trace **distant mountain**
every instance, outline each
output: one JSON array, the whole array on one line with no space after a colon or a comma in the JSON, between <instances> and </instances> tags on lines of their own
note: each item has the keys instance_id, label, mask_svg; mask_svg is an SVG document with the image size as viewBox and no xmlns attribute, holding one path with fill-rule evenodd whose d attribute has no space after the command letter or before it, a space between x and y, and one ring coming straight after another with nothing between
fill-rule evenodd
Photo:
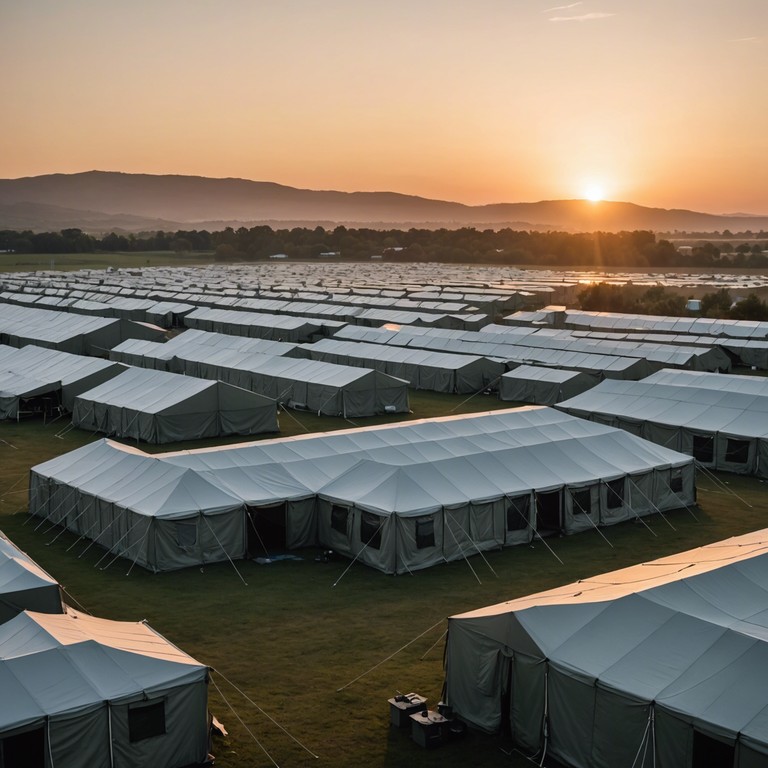
<instances>
[{"instance_id":1,"label":"distant mountain","mask_svg":"<svg viewBox=\"0 0 768 768\"><path fill-rule=\"evenodd\" d=\"M0 180L0 228L42 230L78 227L90 232L192 229L218 229L267 223L271 226L331 226L341 223L351 226L497 227L508 226L518 229L557 229L569 231L612 231L644 229L665 232L700 232L758 230L768 229L768 216L740 215L721 216L684 210L666 210L619 202L592 203L580 200L568 200L474 206L389 192L345 192L304 190L269 182L173 175L154 175L93 171L75 174L60 174Z\"/></svg>"}]
</instances>

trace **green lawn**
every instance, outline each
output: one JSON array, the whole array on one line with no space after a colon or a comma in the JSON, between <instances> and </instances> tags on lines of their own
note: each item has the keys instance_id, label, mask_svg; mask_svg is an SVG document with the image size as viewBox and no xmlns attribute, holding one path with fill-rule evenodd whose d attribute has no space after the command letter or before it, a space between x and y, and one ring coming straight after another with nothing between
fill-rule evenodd
<instances>
[{"instance_id":1,"label":"green lawn","mask_svg":"<svg viewBox=\"0 0 768 768\"><path fill-rule=\"evenodd\" d=\"M650 521L652 532L640 524L626 524L603 530L612 547L594 532L546 541L563 561L561 565L543 544L498 551L404 576L392 577L348 561L315 562L316 550L299 552L303 559L263 565L239 561L236 565L247 587L229 563L154 575L136 567L126 576L130 563L108 557L97 547L42 524L26 516L26 478L29 467L96 438L74 429L61 438L53 437L63 424L5 423L0 427L0 528L60 581L72 597L97 616L125 620L147 619L152 626L192 655L219 671L212 678L278 766L338 766L397 767L415 762L420 766L531 765L521 758L502 754L499 739L471 732L465 740L425 753L403 733L390 731L387 699L397 691L419 691L434 705L441 698L444 619L448 615L522 595L766 526L765 484L753 478L719 475L741 500L700 474L697 519L684 511ZM210 708L229 730L229 737L214 744L218 764L225 768L273 765L211 685ZM413 418L501 407L496 398L480 395L462 404L462 397L412 393ZM283 414L280 419L283 435L353 426L346 421L294 413L296 421ZM223 681L225 676L319 758L315 760L255 707Z\"/></svg>"},{"instance_id":2,"label":"green lawn","mask_svg":"<svg viewBox=\"0 0 768 768\"><path fill-rule=\"evenodd\" d=\"M153 266L199 266L210 264L212 259L212 252L191 252L175 253L171 251L132 253L123 252L111 253L56 254L0 253L0 272L23 272L56 270L63 271L72 271L84 269L129 268L137 269Z\"/></svg>"}]
</instances>

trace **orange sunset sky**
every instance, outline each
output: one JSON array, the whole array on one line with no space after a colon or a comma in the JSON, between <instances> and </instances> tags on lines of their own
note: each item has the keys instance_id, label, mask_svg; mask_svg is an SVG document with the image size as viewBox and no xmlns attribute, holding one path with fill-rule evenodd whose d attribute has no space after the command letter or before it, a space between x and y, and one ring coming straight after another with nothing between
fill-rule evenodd
<instances>
[{"instance_id":1,"label":"orange sunset sky","mask_svg":"<svg viewBox=\"0 0 768 768\"><path fill-rule=\"evenodd\" d=\"M0 178L96 170L249 178L314 189L387 190L476 204L594 196L668 208L679 207L717 213L768 213L768 0L432 0L1 0L0 5L2 124L0 128Z\"/></svg>"}]
</instances>

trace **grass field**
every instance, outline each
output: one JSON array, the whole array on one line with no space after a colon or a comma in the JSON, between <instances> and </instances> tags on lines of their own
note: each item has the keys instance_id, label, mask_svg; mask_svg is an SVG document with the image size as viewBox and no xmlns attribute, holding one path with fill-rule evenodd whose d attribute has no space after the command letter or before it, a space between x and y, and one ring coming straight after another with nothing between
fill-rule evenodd
<instances>
[{"instance_id":1,"label":"grass field","mask_svg":"<svg viewBox=\"0 0 768 768\"><path fill-rule=\"evenodd\" d=\"M71 597L97 616L123 620L145 619L173 642L215 670L210 691L210 708L229 730L229 736L214 743L217 764L223 768L265 766L359 766L393 768L416 762L419 766L530 765L524 758L503 754L500 739L471 732L465 739L432 751L422 751L405 734L390 730L387 699L397 691L419 691L435 706L441 695L443 638L447 616L766 526L765 484L753 478L719 475L735 495L699 474L699 507L694 516L684 511L648 521L651 529L634 523L603 529L610 545L594 532L547 540L563 564L542 544L496 551L405 576L388 576L356 563L345 573L349 561L314 562L317 551L299 551L302 560L261 565L240 561L235 564L247 587L229 563L154 575L136 567L126 576L130 563L104 556L104 551L57 529L51 530L25 515L28 467L96 438L74 429L61 438L53 437L64 425L25 422L0 425L0 528L62 583ZM493 398L481 395L472 399L412 392L413 418L492 409L503 405ZM297 414L280 416L282 434L350 427L347 421ZM316 760L271 721L267 714L316 755ZM258 710L224 680L231 680L263 711ZM246 725L272 757L267 756L246 730ZM243 723L232 713L224 699L234 707Z\"/></svg>"}]
</instances>

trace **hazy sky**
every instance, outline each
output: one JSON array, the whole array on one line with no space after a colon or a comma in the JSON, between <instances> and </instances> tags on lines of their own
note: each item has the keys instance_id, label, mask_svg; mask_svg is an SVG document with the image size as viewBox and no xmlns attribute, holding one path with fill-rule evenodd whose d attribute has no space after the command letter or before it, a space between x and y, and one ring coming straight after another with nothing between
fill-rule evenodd
<instances>
[{"instance_id":1,"label":"hazy sky","mask_svg":"<svg viewBox=\"0 0 768 768\"><path fill-rule=\"evenodd\" d=\"M590 193L654 206L768 214L768 0L323 0L0 0L0 178L92 169L250 178L315 189L389 190L474 204L583 197Z\"/></svg>"}]
</instances>

